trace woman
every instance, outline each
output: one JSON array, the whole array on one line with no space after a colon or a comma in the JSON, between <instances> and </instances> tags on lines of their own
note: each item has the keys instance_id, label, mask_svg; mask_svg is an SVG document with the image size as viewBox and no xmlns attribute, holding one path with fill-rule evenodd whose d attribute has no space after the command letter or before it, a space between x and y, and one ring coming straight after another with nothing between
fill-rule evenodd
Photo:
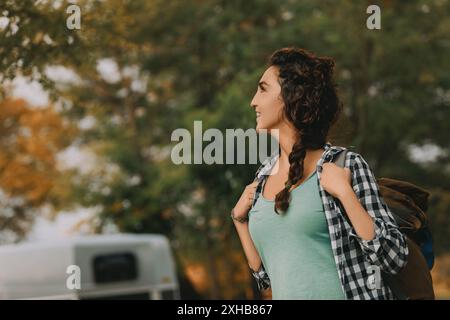
<instances>
[{"instance_id":1,"label":"woman","mask_svg":"<svg viewBox=\"0 0 450 320\"><path fill-rule=\"evenodd\" d=\"M406 265L408 250L405 238L381 196L373 173L364 158L358 153L347 151L344 169L331 162L336 155L345 148L331 145L327 139L329 129L336 121L342 108L338 98L333 78L334 61L327 57L319 57L303 49L293 48L284 48L274 52L270 58L268 67L260 79L257 91L250 105L256 111L257 131L265 129L270 133L278 132L279 153L272 155L257 171L255 181L246 187L231 213L250 267L260 290L272 287L272 299L395 299L394 295L383 279L383 273L396 274Z\"/></svg>"}]
</instances>

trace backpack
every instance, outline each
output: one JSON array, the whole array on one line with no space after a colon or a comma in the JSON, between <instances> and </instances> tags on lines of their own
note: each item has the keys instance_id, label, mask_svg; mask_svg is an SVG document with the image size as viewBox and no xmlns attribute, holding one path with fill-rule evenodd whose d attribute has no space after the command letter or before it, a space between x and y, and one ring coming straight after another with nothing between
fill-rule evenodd
<instances>
[{"instance_id":1,"label":"backpack","mask_svg":"<svg viewBox=\"0 0 450 320\"><path fill-rule=\"evenodd\" d=\"M382 197L392 214L398 225L401 232L405 235L409 251L407 265L397 274L382 273L382 278L393 292L397 299L404 300L435 299L430 271L434 264L434 258L432 236L429 228L428 219L426 212L428 208L428 198L430 193L424 189L409 182L390 178L377 178L376 180ZM345 156L348 150L344 149L331 161L340 167L344 167Z\"/></svg>"}]
</instances>

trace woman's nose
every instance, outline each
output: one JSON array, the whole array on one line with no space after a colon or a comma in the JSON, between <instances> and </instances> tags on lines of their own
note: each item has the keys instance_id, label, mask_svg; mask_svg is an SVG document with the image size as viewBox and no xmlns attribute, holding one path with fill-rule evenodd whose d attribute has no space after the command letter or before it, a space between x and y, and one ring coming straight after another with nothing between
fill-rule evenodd
<instances>
[{"instance_id":1,"label":"woman's nose","mask_svg":"<svg viewBox=\"0 0 450 320\"><path fill-rule=\"evenodd\" d=\"M255 97L255 95L252 99L251 103L250 101L250 106L255 109L256 108Z\"/></svg>"}]
</instances>

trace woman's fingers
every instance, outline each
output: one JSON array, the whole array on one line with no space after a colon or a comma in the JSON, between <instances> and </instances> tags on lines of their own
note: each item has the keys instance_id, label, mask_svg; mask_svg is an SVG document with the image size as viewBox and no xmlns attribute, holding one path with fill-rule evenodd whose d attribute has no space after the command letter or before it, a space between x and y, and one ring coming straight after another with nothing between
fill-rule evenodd
<instances>
[{"instance_id":1,"label":"woman's fingers","mask_svg":"<svg viewBox=\"0 0 450 320\"><path fill-rule=\"evenodd\" d=\"M246 207L247 210L251 208L256 192L256 188L257 188L259 182L258 181L254 181L245 187L245 189L241 196L241 202L243 207Z\"/></svg>"}]
</instances>

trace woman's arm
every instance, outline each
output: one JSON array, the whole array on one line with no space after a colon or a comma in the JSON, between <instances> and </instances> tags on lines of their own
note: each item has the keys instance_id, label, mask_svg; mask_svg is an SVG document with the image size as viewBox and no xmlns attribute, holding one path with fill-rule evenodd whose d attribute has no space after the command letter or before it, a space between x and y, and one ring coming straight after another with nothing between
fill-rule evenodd
<instances>
[{"instance_id":1,"label":"woman's arm","mask_svg":"<svg viewBox=\"0 0 450 320\"><path fill-rule=\"evenodd\" d=\"M347 152L350 159L350 168L342 168L333 163L323 163L323 171L320 178L320 182L325 190L341 202L353 228L350 232L350 236L358 241L363 251L371 262L387 273L396 274L407 264L408 249L406 238L399 229L393 216L382 197L374 175L368 164L361 155L353 152Z\"/></svg>"},{"instance_id":2,"label":"woman's arm","mask_svg":"<svg viewBox=\"0 0 450 320\"><path fill-rule=\"evenodd\" d=\"M249 267L255 272L259 270L261 265L261 259L254 244L249 231L248 222L241 223L237 221L233 220L235 226L239 236L241 243L248 262Z\"/></svg>"},{"instance_id":3,"label":"woman's arm","mask_svg":"<svg viewBox=\"0 0 450 320\"><path fill-rule=\"evenodd\" d=\"M250 235L248 226L248 222L241 223L237 221L234 221L235 226L242 244L248 263L249 267L254 278L256 279L259 290L264 290L270 288L270 280L265 270L260 257Z\"/></svg>"},{"instance_id":4,"label":"woman's arm","mask_svg":"<svg viewBox=\"0 0 450 320\"><path fill-rule=\"evenodd\" d=\"M374 220L361 204L351 186L345 188L338 194L338 198L344 207L346 213L357 235L362 239L368 241L374 239L375 235L375 227Z\"/></svg>"},{"instance_id":5,"label":"woman's arm","mask_svg":"<svg viewBox=\"0 0 450 320\"><path fill-rule=\"evenodd\" d=\"M258 287L260 290L265 289L270 286L269 277L265 271L258 252L251 237L249 230L248 221L241 222L234 219L232 219L238 233L240 240L252 274L257 281ZM244 218L248 218L248 213L252 204L258 182L256 181L246 187L233 210L235 218L241 220Z\"/></svg>"},{"instance_id":6,"label":"woman's arm","mask_svg":"<svg viewBox=\"0 0 450 320\"><path fill-rule=\"evenodd\" d=\"M362 249L373 263L378 266L387 273L396 274L407 264L407 257L409 253L405 235L400 231L396 222L388 207L382 197L374 174L365 160L361 155L356 154L351 162L353 183L351 188L344 192L340 200L343 205L356 233L351 231L350 236L356 238ZM369 218L371 220L372 226L370 226Z\"/></svg>"}]
</instances>

